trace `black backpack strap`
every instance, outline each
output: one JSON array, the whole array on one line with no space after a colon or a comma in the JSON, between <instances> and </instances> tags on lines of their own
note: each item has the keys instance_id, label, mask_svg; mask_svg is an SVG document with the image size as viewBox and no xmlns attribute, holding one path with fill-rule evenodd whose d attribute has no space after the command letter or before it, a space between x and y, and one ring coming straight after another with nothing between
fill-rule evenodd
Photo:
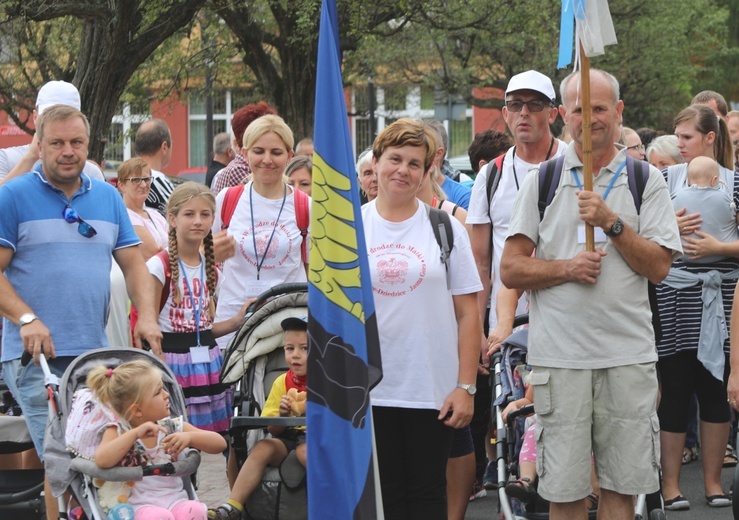
<instances>
[{"instance_id":1,"label":"black backpack strap","mask_svg":"<svg viewBox=\"0 0 739 520\"><path fill-rule=\"evenodd\" d=\"M486 188L488 207L492 204L492 198L497 190L502 175L504 159L505 159L505 153L495 158L492 162L488 172Z\"/></svg>"},{"instance_id":2,"label":"black backpack strap","mask_svg":"<svg viewBox=\"0 0 739 520\"><path fill-rule=\"evenodd\" d=\"M626 160L626 164L629 188L632 194L637 214L640 214L642 200L645 187L649 177L649 165L647 162L639 160L635 160L630 156L627 155Z\"/></svg>"},{"instance_id":3,"label":"black backpack strap","mask_svg":"<svg viewBox=\"0 0 739 520\"><path fill-rule=\"evenodd\" d=\"M425 204L435 238L440 248L441 252L440 259L445 266L447 277L447 287L450 288L451 282L450 278L451 274L450 269L450 257L454 241L452 226L449 214L444 211L431 207L427 204Z\"/></svg>"},{"instance_id":4,"label":"black backpack strap","mask_svg":"<svg viewBox=\"0 0 739 520\"><path fill-rule=\"evenodd\" d=\"M539 200L538 204L540 220L542 220L546 209L553 199L560 181L564 163L564 153L558 157L541 163L539 166Z\"/></svg>"}]
</instances>

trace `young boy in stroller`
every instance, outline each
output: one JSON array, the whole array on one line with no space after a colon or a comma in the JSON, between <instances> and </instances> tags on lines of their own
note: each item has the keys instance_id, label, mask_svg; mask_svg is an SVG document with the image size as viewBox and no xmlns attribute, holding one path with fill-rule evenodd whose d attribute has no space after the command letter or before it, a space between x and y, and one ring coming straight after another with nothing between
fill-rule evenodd
<instances>
[{"instance_id":1,"label":"young boy in stroller","mask_svg":"<svg viewBox=\"0 0 739 520\"><path fill-rule=\"evenodd\" d=\"M263 439L256 443L241 469L232 489L229 501L208 511L208 518L218 520L237 520L241 518L245 503L257 487L267 466L278 467L287 457L291 451L295 450L298 461L304 466L306 465L305 427L287 428L280 426L269 426L268 430L272 437ZM284 353L289 369L286 373L278 377L273 384L261 415L265 417L299 415L305 415L306 379L307 358L308 352L307 317L292 317L282 320L281 325L284 332Z\"/></svg>"}]
</instances>

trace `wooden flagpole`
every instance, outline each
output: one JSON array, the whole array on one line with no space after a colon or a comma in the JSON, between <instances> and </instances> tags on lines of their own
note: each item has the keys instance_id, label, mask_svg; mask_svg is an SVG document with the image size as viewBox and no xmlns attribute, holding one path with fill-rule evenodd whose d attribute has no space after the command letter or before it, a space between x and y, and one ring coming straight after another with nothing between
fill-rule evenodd
<instances>
[{"instance_id":1,"label":"wooden flagpole","mask_svg":"<svg viewBox=\"0 0 739 520\"><path fill-rule=\"evenodd\" d=\"M593 187L592 153L590 82L590 68L589 59L586 55L582 42L579 42L580 48L581 72L581 86L580 91L582 98L582 149L583 171L583 188L587 191L592 191ZM592 253L595 249L594 236L594 229L592 225L586 223L585 233L586 243L586 250Z\"/></svg>"}]
</instances>

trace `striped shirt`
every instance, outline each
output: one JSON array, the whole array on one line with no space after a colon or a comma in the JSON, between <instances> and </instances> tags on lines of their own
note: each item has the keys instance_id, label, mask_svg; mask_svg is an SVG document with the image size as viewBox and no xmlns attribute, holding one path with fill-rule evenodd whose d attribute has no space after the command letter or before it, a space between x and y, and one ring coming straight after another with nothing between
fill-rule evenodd
<instances>
[{"instance_id":1,"label":"striped shirt","mask_svg":"<svg viewBox=\"0 0 739 520\"><path fill-rule=\"evenodd\" d=\"M174 186L167 176L161 172L152 169L151 172L153 178L152 181L149 194L145 202L145 206L155 209L166 216L166 206L171 195L174 190Z\"/></svg>"}]
</instances>

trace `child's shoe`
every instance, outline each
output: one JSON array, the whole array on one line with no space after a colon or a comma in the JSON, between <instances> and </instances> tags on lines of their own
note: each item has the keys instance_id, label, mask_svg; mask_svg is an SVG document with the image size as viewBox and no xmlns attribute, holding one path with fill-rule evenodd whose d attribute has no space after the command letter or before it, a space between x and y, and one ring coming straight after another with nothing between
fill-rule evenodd
<instances>
[{"instance_id":1,"label":"child's shoe","mask_svg":"<svg viewBox=\"0 0 739 520\"><path fill-rule=\"evenodd\" d=\"M239 509L230 501L214 508L208 508L207 515L209 520L241 520L243 509Z\"/></svg>"}]
</instances>

